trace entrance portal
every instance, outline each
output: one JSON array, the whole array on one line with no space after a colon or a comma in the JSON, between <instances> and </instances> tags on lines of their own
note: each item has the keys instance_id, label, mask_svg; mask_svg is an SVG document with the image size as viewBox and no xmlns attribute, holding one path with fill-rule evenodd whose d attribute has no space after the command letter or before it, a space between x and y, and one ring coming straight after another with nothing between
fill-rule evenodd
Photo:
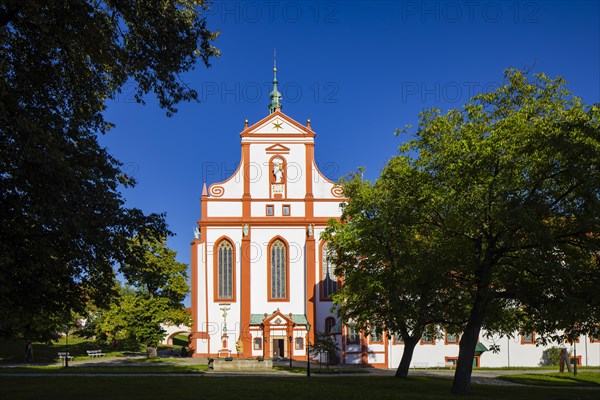
<instances>
[{"instance_id":1,"label":"entrance portal","mask_svg":"<svg viewBox=\"0 0 600 400\"><path fill-rule=\"evenodd\" d=\"M285 340L283 339L273 339L273 356L274 358L278 357L282 358L285 357L285 348L284 350Z\"/></svg>"}]
</instances>

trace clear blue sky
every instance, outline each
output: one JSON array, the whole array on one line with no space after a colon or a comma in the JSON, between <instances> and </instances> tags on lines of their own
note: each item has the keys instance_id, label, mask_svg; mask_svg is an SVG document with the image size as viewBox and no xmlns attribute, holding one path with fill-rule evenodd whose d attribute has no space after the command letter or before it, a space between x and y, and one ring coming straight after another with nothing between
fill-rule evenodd
<instances>
[{"instance_id":1,"label":"clear blue sky","mask_svg":"<svg viewBox=\"0 0 600 400\"><path fill-rule=\"evenodd\" d=\"M475 93L498 85L505 67L528 68L567 79L569 89L589 104L600 102L600 7L597 1L476 1L420 1L237 1L215 2L208 18L209 28L222 31L214 45L221 50L221 56L213 60L210 70L200 66L182 77L199 95L202 102L183 104L173 118L168 118L151 97L144 107L133 102L130 86L126 87L118 100L110 103L105 116L117 126L101 140L138 180L137 186L124 192L128 205L149 212L166 212L170 229L177 235L169 240L169 246L178 252L178 260L189 264L194 224L200 216L199 200L203 182L208 184L226 179L236 170L240 157L240 133L246 118L252 124L267 115L273 63L273 48L277 49L278 78L283 98L283 112L302 123L310 118L316 134L316 160L321 170L333 180L361 166L367 167L367 178L374 179L386 161L394 155L403 138L392 135L396 128L415 123L420 110L433 107L444 110L461 106Z\"/></svg>"}]
</instances>

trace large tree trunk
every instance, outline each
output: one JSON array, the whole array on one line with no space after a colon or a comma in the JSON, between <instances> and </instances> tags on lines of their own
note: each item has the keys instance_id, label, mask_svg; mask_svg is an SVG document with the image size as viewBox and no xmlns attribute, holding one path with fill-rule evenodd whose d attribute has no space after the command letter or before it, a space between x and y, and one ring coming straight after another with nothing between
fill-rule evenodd
<instances>
[{"instance_id":1,"label":"large tree trunk","mask_svg":"<svg viewBox=\"0 0 600 400\"><path fill-rule=\"evenodd\" d=\"M460 341L459 350L459 356L452 386L452 393L458 395L465 395L469 393L473 365L473 361L475 354L475 348L479 339L479 335L485 314L485 307L487 303L487 299L481 295L481 290L477 295L468 321Z\"/></svg>"},{"instance_id":2,"label":"large tree trunk","mask_svg":"<svg viewBox=\"0 0 600 400\"><path fill-rule=\"evenodd\" d=\"M407 378L410 365L414 351L414 349L419 340L419 337L413 338L415 337L404 338L404 349L400 363L395 374L395 377L400 378Z\"/></svg>"}]
</instances>

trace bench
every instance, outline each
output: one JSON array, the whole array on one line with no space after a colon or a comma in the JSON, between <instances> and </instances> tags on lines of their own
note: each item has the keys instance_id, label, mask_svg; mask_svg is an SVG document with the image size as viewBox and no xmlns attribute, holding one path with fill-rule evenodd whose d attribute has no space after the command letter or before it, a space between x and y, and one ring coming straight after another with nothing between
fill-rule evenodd
<instances>
[{"instance_id":1,"label":"bench","mask_svg":"<svg viewBox=\"0 0 600 400\"><path fill-rule=\"evenodd\" d=\"M428 366L428 362L416 362L413 364L413 368L421 368L428 369L429 365Z\"/></svg>"},{"instance_id":2,"label":"bench","mask_svg":"<svg viewBox=\"0 0 600 400\"><path fill-rule=\"evenodd\" d=\"M438 362L437 364L437 368L448 368L452 369L455 365L454 363L449 361L444 361L446 362Z\"/></svg>"},{"instance_id":3,"label":"bench","mask_svg":"<svg viewBox=\"0 0 600 400\"><path fill-rule=\"evenodd\" d=\"M57 352L58 356L61 361L61 364L64 365L65 361L65 359L72 360L73 360L73 356L72 356L66 352Z\"/></svg>"},{"instance_id":4,"label":"bench","mask_svg":"<svg viewBox=\"0 0 600 400\"><path fill-rule=\"evenodd\" d=\"M100 350L87 350L87 353L89 357L103 357L106 355Z\"/></svg>"}]
</instances>

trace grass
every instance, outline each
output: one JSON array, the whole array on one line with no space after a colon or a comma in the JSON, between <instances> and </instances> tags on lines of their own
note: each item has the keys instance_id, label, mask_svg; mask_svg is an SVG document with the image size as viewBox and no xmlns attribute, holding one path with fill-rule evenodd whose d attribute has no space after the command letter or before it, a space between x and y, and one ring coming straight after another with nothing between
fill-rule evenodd
<instances>
[{"instance_id":1,"label":"grass","mask_svg":"<svg viewBox=\"0 0 600 400\"><path fill-rule=\"evenodd\" d=\"M541 374L524 374L501 376L499 379L522 384L544 386L551 386L555 387L560 386L564 387L583 386L591 386L600 387L600 373L594 372L579 372L576 376L568 373ZM600 398L600 393L598 393L598 397Z\"/></svg>"},{"instance_id":2,"label":"grass","mask_svg":"<svg viewBox=\"0 0 600 400\"><path fill-rule=\"evenodd\" d=\"M125 342L119 342L116 349L100 346L92 342L73 335L69 335L69 353L77 359L88 359L87 350L103 350L107 356L124 356L138 354L143 354L141 349L138 345ZM49 344L47 343L33 343L34 355L35 363L53 363L59 361L57 353L60 351L65 351L67 338L63 337L58 340ZM0 363L21 363L24 361L25 349L25 340L0 340Z\"/></svg>"},{"instance_id":3,"label":"grass","mask_svg":"<svg viewBox=\"0 0 600 400\"><path fill-rule=\"evenodd\" d=\"M390 399L418 399L422 400L450 398L451 379L420 376L402 380L391 377L371 376L358 376L346 377L342 376L313 378L297 377L283 377L279 378L255 376L249 377L209 377L205 375L196 374L192 376L173 377L169 376L158 379L154 377L107 377L103 376L91 377L60 376L42 377L0 376L0 398L15 400L36 398L53 399L113 399L144 400L156 398L217 398L259 400L272 399L284 397L289 400L312 398L329 399L359 399L372 398L385 400ZM599 389L581 388L574 391L569 388L554 388L519 386L496 386L474 385L469 400L498 399L523 400L538 399L556 400L561 399L579 400L598 399L600 393Z\"/></svg>"},{"instance_id":4,"label":"grass","mask_svg":"<svg viewBox=\"0 0 600 400\"><path fill-rule=\"evenodd\" d=\"M209 367L205 364L195 364L191 365L117 365L95 366L75 366L67 368L55 366L32 366L24 367L4 368L0 369L0 373L5 374L54 374L58 375L81 374L117 374L121 373L132 374L142 374L146 373L159 374L177 374L200 373L206 372Z\"/></svg>"}]
</instances>

